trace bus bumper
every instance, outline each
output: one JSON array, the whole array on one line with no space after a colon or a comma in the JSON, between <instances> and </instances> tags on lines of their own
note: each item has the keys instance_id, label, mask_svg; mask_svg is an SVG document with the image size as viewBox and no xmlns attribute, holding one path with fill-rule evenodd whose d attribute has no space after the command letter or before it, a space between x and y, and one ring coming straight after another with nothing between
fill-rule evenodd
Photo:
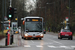
<instances>
[{"instance_id":1,"label":"bus bumper","mask_svg":"<svg viewBox=\"0 0 75 50\"><path fill-rule=\"evenodd\" d=\"M24 38L42 38L44 37L39 35L35 36L27 35L29 36L24 36Z\"/></svg>"}]
</instances>

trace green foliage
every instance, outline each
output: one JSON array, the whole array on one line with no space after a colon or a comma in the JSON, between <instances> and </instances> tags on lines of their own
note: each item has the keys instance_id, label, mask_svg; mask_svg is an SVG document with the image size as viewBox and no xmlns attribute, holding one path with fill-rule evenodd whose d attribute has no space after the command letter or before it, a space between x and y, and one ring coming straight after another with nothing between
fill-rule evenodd
<instances>
[{"instance_id":1,"label":"green foliage","mask_svg":"<svg viewBox=\"0 0 75 50\"><path fill-rule=\"evenodd\" d=\"M56 29L58 31L60 29L61 26L59 25L60 23L63 22L64 19L65 19L65 16L69 16L69 2L68 2L69 0L38 0L38 4L37 4L38 6L35 7L40 7L41 6L41 7L46 7L46 30L48 30L49 25L52 28L53 26L56 26ZM17 8L17 14L15 14L14 18L18 16L19 17L19 26L21 22L20 20L21 19L21 17L27 16L28 15L28 13L22 9L24 8L23 1L26 1L26 0L12 0L12 5L13 7ZM75 17L72 17L75 16L75 0L70 0L70 11L71 12L70 15L71 15L71 20L70 20L72 24L71 24L71 26L73 28L73 26L75 25L75 22L73 22L73 19L75 19ZM39 11L40 10L41 12L40 12L40 16L42 16L43 18L45 18L45 9L36 9L35 11L38 13L35 13L34 11L32 15L38 16L36 14L39 14L37 11ZM2 14L2 0L0 0L0 6L1 8L0 8L0 18ZM52 3L55 2L55 8L54 8L54 4L46 4L46 3ZM7 2L7 8L9 6L8 0L6 1ZM56 20L54 21L54 19ZM56 22L56 25L55 25ZM36 11L36 10L38 10ZM14 21L14 19L13 20ZM36 1L37 1L37 0Z\"/></svg>"},{"instance_id":2,"label":"green foliage","mask_svg":"<svg viewBox=\"0 0 75 50\"><path fill-rule=\"evenodd\" d=\"M0 36L2 34L1 30L0 32Z\"/></svg>"},{"instance_id":3,"label":"green foliage","mask_svg":"<svg viewBox=\"0 0 75 50\"><path fill-rule=\"evenodd\" d=\"M2 31L0 31L0 35L5 35L3 36L7 35L5 34L6 33L2 34Z\"/></svg>"},{"instance_id":4,"label":"green foliage","mask_svg":"<svg viewBox=\"0 0 75 50\"><path fill-rule=\"evenodd\" d=\"M75 35L75 31L73 35L74 37Z\"/></svg>"}]
</instances>

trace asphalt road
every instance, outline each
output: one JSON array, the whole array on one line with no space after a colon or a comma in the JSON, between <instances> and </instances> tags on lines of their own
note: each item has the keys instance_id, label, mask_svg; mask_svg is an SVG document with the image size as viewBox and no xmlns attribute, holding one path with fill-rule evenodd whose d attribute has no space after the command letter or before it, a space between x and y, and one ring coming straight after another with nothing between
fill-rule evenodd
<instances>
[{"instance_id":1,"label":"asphalt road","mask_svg":"<svg viewBox=\"0 0 75 50\"><path fill-rule=\"evenodd\" d=\"M27 40L21 39L21 36L17 34L13 36L15 36L15 39L14 39L16 43L16 46L18 47L13 47L9 48L11 47L7 48L0 48L0 50L75 50L75 39L71 40L65 39L61 39L63 40L58 39L58 38L57 34L55 34L51 32L46 32L48 33L43 36L45 37L41 39L43 40L35 39L29 39Z\"/></svg>"}]
</instances>

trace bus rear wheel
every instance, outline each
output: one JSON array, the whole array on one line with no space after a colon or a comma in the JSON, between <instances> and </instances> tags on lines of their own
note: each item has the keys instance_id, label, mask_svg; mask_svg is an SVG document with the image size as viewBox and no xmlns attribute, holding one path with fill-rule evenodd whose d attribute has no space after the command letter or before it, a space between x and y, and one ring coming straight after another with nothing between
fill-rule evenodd
<instances>
[{"instance_id":1,"label":"bus rear wheel","mask_svg":"<svg viewBox=\"0 0 75 50\"><path fill-rule=\"evenodd\" d=\"M23 36L22 39L24 39Z\"/></svg>"}]
</instances>

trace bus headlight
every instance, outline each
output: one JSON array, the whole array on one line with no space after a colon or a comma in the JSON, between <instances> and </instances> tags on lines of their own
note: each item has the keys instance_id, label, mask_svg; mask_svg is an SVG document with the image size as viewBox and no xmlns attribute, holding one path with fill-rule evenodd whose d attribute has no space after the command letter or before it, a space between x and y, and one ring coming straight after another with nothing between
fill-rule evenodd
<instances>
[{"instance_id":1,"label":"bus headlight","mask_svg":"<svg viewBox=\"0 0 75 50\"><path fill-rule=\"evenodd\" d=\"M40 34L40 36L45 36L42 34Z\"/></svg>"},{"instance_id":2,"label":"bus headlight","mask_svg":"<svg viewBox=\"0 0 75 50\"><path fill-rule=\"evenodd\" d=\"M25 36L28 36L28 34L25 34Z\"/></svg>"}]
</instances>

